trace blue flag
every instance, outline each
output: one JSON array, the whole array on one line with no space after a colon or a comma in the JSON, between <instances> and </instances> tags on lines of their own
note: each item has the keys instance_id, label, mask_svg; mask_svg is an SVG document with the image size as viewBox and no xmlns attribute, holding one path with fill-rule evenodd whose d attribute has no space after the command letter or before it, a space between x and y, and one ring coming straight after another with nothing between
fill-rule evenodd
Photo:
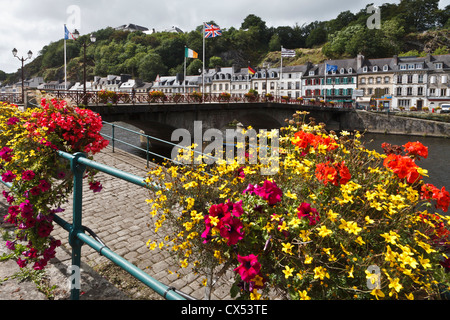
<instances>
[{"instance_id":1,"label":"blue flag","mask_svg":"<svg viewBox=\"0 0 450 320\"><path fill-rule=\"evenodd\" d=\"M66 26L64 26L65 30L64 40L65 38L65 40L69 40L69 35L74 41L75 39L72 33L70 32L69 31Z\"/></svg>"},{"instance_id":2,"label":"blue flag","mask_svg":"<svg viewBox=\"0 0 450 320\"><path fill-rule=\"evenodd\" d=\"M338 67L337 65L330 65L326 64L326 72L335 71L337 71Z\"/></svg>"}]
</instances>

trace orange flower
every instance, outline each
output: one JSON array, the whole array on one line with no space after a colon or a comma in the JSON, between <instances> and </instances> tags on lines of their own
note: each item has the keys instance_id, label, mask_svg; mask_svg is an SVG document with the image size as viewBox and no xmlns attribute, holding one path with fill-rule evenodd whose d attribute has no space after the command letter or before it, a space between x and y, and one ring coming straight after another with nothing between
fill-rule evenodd
<instances>
[{"instance_id":1,"label":"orange flower","mask_svg":"<svg viewBox=\"0 0 450 320\"><path fill-rule=\"evenodd\" d=\"M409 142L404 145L403 146L406 153L414 158L418 158L419 160L419 157L427 158L428 156L428 148L421 143L417 141L418 142Z\"/></svg>"},{"instance_id":2,"label":"orange flower","mask_svg":"<svg viewBox=\"0 0 450 320\"><path fill-rule=\"evenodd\" d=\"M351 175L348 168L345 165L345 161L331 165L330 166L330 162L324 163L319 163L316 167L316 178L326 185L330 182L331 183L336 186L340 184L344 185L351 179Z\"/></svg>"},{"instance_id":3,"label":"orange flower","mask_svg":"<svg viewBox=\"0 0 450 320\"><path fill-rule=\"evenodd\" d=\"M419 180L421 177L417 170L418 167L412 159L406 156L397 155L393 154L389 154L383 163L384 166L389 168L401 179L406 178L407 182L411 184Z\"/></svg>"}]
</instances>

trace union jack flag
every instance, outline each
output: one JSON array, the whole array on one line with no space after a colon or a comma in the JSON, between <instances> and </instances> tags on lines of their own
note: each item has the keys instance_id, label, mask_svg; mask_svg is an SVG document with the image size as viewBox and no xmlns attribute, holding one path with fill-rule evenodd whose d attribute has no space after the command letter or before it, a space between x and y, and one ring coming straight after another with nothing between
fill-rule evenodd
<instances>
[{"instance_id":1,"label":"union jack flag","mask_svg":"<svg viewBox=\"0 0 450 320\"><path fill-rule=\"evenodd\" d=\"M220 27L210 24L205 23L204 26L205 27L204 30L205 34L204 35L205 38L212 38L223 35L222 34Z\"/></svg>"}]
</instances>

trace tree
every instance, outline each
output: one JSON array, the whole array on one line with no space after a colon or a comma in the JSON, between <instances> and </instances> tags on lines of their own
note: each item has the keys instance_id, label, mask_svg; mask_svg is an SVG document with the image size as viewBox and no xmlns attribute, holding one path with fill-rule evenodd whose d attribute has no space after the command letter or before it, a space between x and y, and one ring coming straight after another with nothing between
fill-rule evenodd
<instances>
[{"instance_id":1,"label":"tree","mask_svg":"<svg viewBox=\"0 0 450 320\"><path fill-rule=\"evenodd\" d=\"M281 47L281 43L280 38L278 34L274 34L269 42L269 50L272 51L279 51Z\"/></svg>"},{"instance_id":2,"label":"tree","mask_svg":"<svg viewBox=\"0 0 450 320\"><path fill-rule=\"evenodd\" d=\"M168 70L168 69L163 62L163 60L159 54L153 52L146 55L141 61L138 68L138 72L139 76L142 80L147 82L154 81L158 74L165 74Z\"/></svg>"},{"instance_id":3,"label":"tree","mask_svg":"<svg viewBox=\"0 0 450 320\"><path fill-rule=\"evenodd\" d=\"M436 26L436 21L438 20L439 4L439 0L401 0L399 5L400 13L401 17L405 20L406 26L409 27L409 31L419 31L419 32L427 30Z\"/></svg>"},{"instance_id":4,"label":"tree","mask_svg":"<svg viewBox=\"0 0 450 320\"><path fill-rule=\"evenodd\" d=\"M307 38L305 43L306 47L311 48L317 45L321 45L327 42L327 35L328 37L327 31L322 27L318 27L320 28L313 29Z\"/></svg>"}]
</instances>

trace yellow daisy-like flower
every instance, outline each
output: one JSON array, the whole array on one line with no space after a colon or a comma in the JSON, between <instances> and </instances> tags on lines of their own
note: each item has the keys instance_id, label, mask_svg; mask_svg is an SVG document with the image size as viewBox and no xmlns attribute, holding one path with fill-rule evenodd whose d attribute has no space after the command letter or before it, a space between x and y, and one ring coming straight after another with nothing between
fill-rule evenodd
<instances>
[{"instance_id":1,"label":"yellow daisy-like flower","mask_svg":"<svg viewBox=\"0 0 450 320\"><path fill-rule=\"evenodd\" d=\"M328 228L324 225L317 229L318 231L318 235L324 238L325 237L330 235L334 232L332 231L333 230L327 229Z\"/></svg>"},{"instance_id":2,"label":"yellow daisy-like flower","mask_svg":"<svg viewBox=\"0 0 450 320\"><path fill-rule=\"evenodd\" d=\"M293 275L294 268L290 268L289 266L285 266L285 270L281 271L285 274L285 278L287 279Z\"/></svg>"},{"instance_id":3,"label":"yellow daisy-like flower","mask_svg":"<svg viewBox=\"0 0 450 320\"><path fill-rule=\"evenodd\" d=\"M319 267L314 268L314 279L317 279L324 280L324 278L330 278L330 276L328 272L327 273L327 269L321 266L317 266Z\"/></svg>"},{"instance_id":4,"label":"yellow daisy-like flower","mask_svg":"<svg viewBox=\"0 0 450 320\"><path fill-rule=\"evenodd\" d=\"M302 300L311 300L311 299L308 295L306 290L300 291L300 290L298 291L299 295L299 299Z\"/></svg>"},{"instance_id":5,"label":"yellow daisy-like flower","mask_svg":"<svg viewBox=\"0 0 450 320\"><path fill-rule=\"evenodd\" d=\"M290 243L282 243L282 247L283 245L282 251L291 255L293 255L292 250L292 249L294 246Z\"/></svg>"}]
</instances>

